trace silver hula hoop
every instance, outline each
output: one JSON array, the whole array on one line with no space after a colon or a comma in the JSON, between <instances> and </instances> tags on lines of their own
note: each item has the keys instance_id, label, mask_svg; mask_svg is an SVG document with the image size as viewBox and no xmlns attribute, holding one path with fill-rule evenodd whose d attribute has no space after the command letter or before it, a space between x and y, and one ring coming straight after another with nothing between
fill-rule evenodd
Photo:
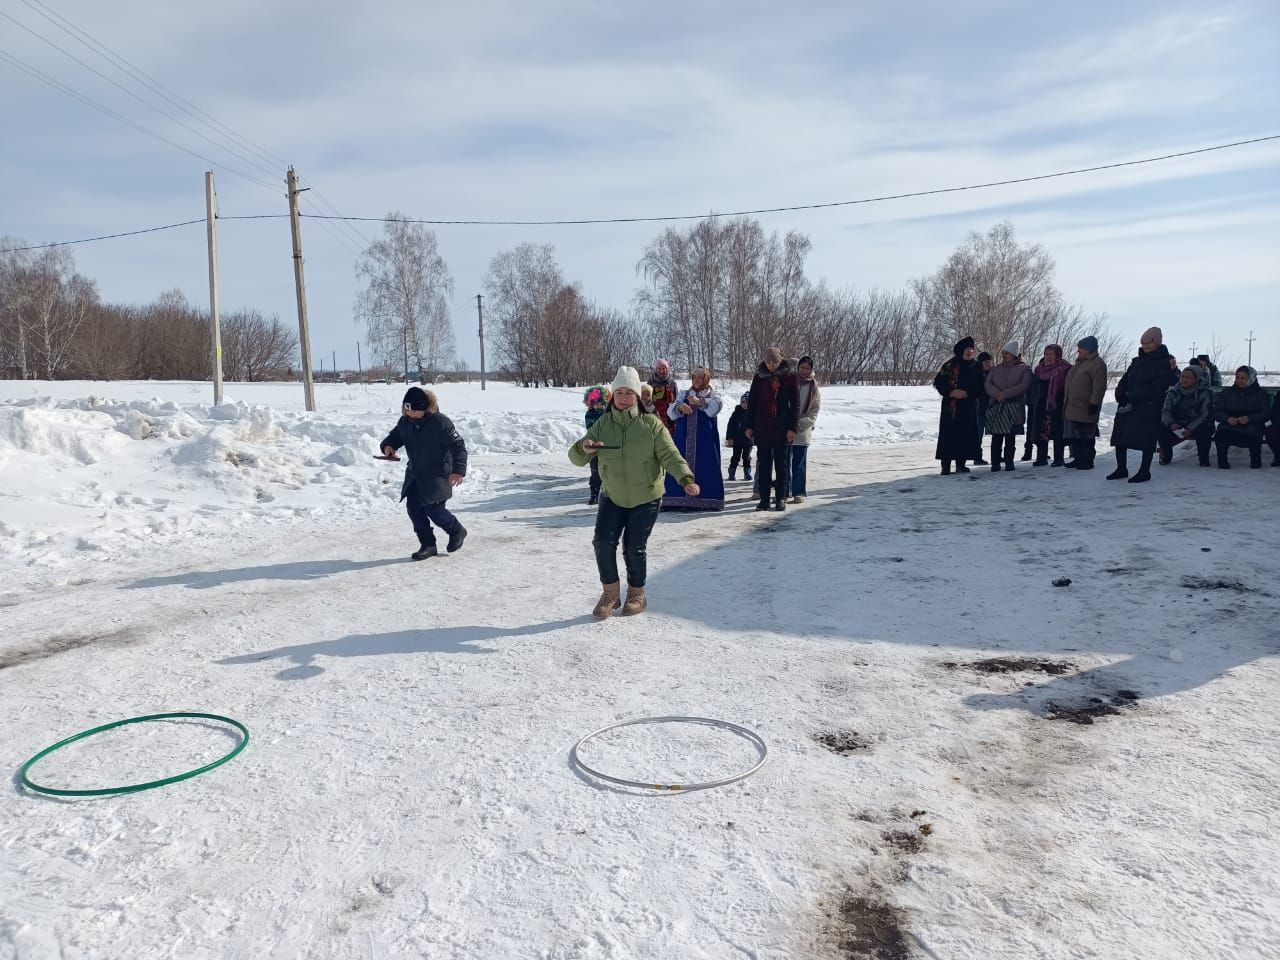
<instances>
[{"instance_id":1,"label":"silver hula hoop","mask_svg":"<svg viewBox=\"0 0 1280 960\"><path fill-rule=\"evenodd\" d=\"M752 730L734 723L710 718L685 716L664 716L627 720L605 726L582 737L571 750L571 761L584 772L598 779L628 787L661 791L686 792L724 786L746 779L761 769L768 757L768 749L764 740ZM687 784L665 784L630 780L613 776L594 769L584 762L579 754L580 747L588 741L609 731L628 726L668 722L696 723L730 730L751 742L759 752L759 760L747 771L719 780Z\"/></svg>"}]
</instances>

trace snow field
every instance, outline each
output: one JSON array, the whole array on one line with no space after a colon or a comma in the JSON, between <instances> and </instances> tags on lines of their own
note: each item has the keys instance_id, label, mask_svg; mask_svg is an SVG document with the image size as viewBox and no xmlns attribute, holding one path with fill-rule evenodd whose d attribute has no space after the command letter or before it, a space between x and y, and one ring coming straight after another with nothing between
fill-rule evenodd
<instances>
[{"instance_id":1,"label":"snow field","mask_svg":"<svg viewBox=\"0 0 1280 960\"><path fill-rule=\"evenodd\" d=\"M339 481L285 489L237 525L215 515L196 537L99 534L111 548L62 554L39 544L6 561L32 581L0 593L0 689L9 769L55 739L115 718L170 709L207 709L246 721L255 739L237 760L201 778L131 797L71 802L0 792L0 958L130 957L767 958L872 956L866 920L884 920L908 956L968 959L1269 958L1280 939L1280 873L1276 861L1280 663L1279 557L1268 525L1276 479L1264 471L1201 472L1184 453L1141 488L1049 468L941 479L926 441L813 449L810 501L783 514L755 515L739 482L723 515L662 515L650 546L650 611L639 619L591 622L595 582L585 475L555 453L482 452L456 506L472 533L462 553L418 564L405 560L413 536L395 496L399 475L359 459ZM618 719L669 714L717 716L755 729L769 744L771 760L756 776L727 788L673 796L615 789L576 775L567 753L582 734ZM306 450L319 464L359 429L378 440L400 396L334 401L332 414L302 417L282 404L222 421L175 397L206 436L230 427L229 449ZM742 769L754 753L739 737L705 728L637 727L603 738L592 758L610 772L678 781ZM172 773L227 750L228 734L196 726L142 725L77 750L49 772L65 784ZM230 488L162 454L146 483L183 473L193 502L211 505ZM78 467L65 452L31 500L60 517ZM529 435L560 406L571 438L581 411L575 391L519 411ZM1012 673L986 673L966 665L999 655L1029 662ZM313 495L341 483L376 488L367 502ZM1063 709L1111 708L1089 726L1048 718ZM329 416L347 426L319 441L294 429ZM458 402L459 416L501 423L496 409ZM920 425L936 417L936 401L905 398Z\"/></svg>"}]
</instances>

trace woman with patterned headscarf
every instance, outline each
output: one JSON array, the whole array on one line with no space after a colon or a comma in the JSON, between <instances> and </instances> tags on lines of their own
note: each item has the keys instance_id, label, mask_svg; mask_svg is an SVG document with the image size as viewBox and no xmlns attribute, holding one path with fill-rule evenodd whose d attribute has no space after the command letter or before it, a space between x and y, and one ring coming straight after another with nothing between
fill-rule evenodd
<instances>
[{"instance_id":1,"label":"woman with patterned headscarf","mask_svg":"<svg viewBox=\"0 0 1280 960\"><path fill-rule=\"evenodd\" d=\"M958 473L971 473L965 462L975 457L979 442L976 414L979 394L984 390L982 368L975 359L976 345L973 337L966 337L954 345L953 357L946 361L934 379L933 384L941 399L940 423L935 458L941 461L941 474L950 475L953 462Z\"/></svg>"}]
</instances>

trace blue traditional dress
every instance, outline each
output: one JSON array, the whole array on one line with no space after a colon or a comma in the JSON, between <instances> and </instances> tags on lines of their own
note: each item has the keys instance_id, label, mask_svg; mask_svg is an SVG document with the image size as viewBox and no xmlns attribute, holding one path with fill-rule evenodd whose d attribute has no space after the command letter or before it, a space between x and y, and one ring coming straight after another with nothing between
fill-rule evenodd
<instances>
[{"instance_id":1,"label":"blue traditional dress","mask_svg":"<svg viewBox=\"0 0 1280 960\"><path fill-rule=\"evenodd\" d=\"M689 497L673 477L667 475L662 509L676 509L723 510L725 501L720 440L717 418L722 406L721 398L711 387L702 390L688 389L682 392L669 409L669 415L675 423L674 442L695 474L695 482L700 486L700 497ZM692 408L690 414L680 415L676 407L694 397L699 398L706 405Z\"/></svg>"}]
</instances>

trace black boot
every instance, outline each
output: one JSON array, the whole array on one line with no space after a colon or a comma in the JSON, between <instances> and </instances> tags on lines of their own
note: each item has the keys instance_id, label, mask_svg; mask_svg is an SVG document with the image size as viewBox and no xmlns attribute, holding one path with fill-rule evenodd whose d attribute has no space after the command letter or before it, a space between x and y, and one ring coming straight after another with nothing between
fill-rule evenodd
<instances>
[{"instance_id":1,"label":"black boot","mask_svg":"<svg viewBox=\"0 0 1280 960\"><path fill-rule=\"evenodd\" d=\"M1249 465L1251 469L1257 469L1262 467L1261 447L1250 448L1250 463Z\"/></svg>"},{"instance_id":2,"label":"black boot","mask_svg":"<svg viewBox=\"0 0 1280 960\"><path fill-rule=\"evenodd\" d=\"M756 509L758 511L768 511L770 508L770 504L767 498L758 502Z\"/></svg>"},{"instance_id":3,"label":"black boot","mask_svg":"<svg viewBox=\"0 0 1280 960\"><path fill-rule=\"evenodd\" d=\"M1009 472L1015 471L1014 461L1015 447L1016 447L1014 435L1007 435L1005 439L1004 452L1004 469ZM1022 459L1029 459L1028 455Z\"/></svg>"},{"instance_id":4,"label":"black boot","mask_svg":"<svg viewBox=\"0 0 1280 960\"><path fill-rule=\"evenodd\" d=\"M415 561L424 560L438 555L438 551L435 541L430 542L421 544L420 549L411 555L411 559Z\"/></svg>"},{"instance_id":5,"label":"black boot","mask_svg":"<svg viewBox=\"0 0 1280 960\"><path fill-rule=\"evenodd\" d=\"M1077 465L1077 469L1090 470L1094 468L1096 457L1096 438L1091 438L1081 442L1081 444L1085 458L1084 463Z\"/></svg>"},{"instance_id":6,"label":"black boot","mask_svg":"<svg viewBox=\"0 0 1280 960\"><path fill-rule=\"evenodd\" d=\"M1078 467L1081 459L1081 454L1075 442L1071 440L1067 445L1071 459L1062 465L1066 468L1073 469Z\"/></svg>"},{"instance_id":7,"label":"black boot","mask_svg":"<svg viewBox=\"0 0 1280 960\"><path fill-rule=\"evenodd\" d=\"M1129 476L1127 468L1127 448L1120 447L1116 447L1116 458L1117 464L1116 468L1112 473L1107 475L1106 479L1111 480L1125 479Z\"/></svg>"},{"instance_id":8,"label":"black boot","mask_svg":"<svg viewBox=\"0 0 1280 960\"><path fill-rule=\"evenodd\" d=\"M1060 440L1053 440L1054 456L1051 466L1056 467L1065 466L1064 453L1064 441Z\"/></svg>"},{"instance_id":9,"label":"black boot","mask_svg":"<svg viewBox=\"0 0 1280 960\"><path fill-rule=\"evenodd\" d=\"M592 491L589 498L589 505L598 505L600 496L598 492Z\"/></svg>"},{"instance_id":10,"label":"black boot","mask_svg":"<svg viewBox=\"0 0 1280 960\"><path fill-rule=\"evenodd\" d=\"M1024 462L1032 460L1032 451L1033 445L1032 441L1029 437L1024 444L1024 450L1020 459ZM1012 452L1010 455L1010 459L1012 459Z\"/></svg>"},{"instance_id":11,"label":"black boot","mask_svg":"<svg viewBox=\"0 0 1280 960\"><path fill-rule=\"evenodd\" d=\"M997 436L993 436L991 441L990 454L991 461L990 468L991 472L999 472L1002 468L1001 445L1001 437Z\"/></svg>"},{"instance_id":12,"label":"black boot","mask_svg":"<svg viewBox=\"0 0 1280 960\"><path fill-rule=\"evenodd\" d=\"M966 466L965 461L962 459L956 461L956 472L959 474L968 474L972 471Z\"/></svg>"},{"instance_id":13,"label":"black boot","mask_svg":"<svg viewBox=\"0 0 1280 960\"><path fill-rule=\"evenodd\" d=\"M461 549L468 532L460 523L455 531L450 536L446 547L447 553L454 553Z\"/></svg>"},{"instance_id":14,"label":"black boot","mask_svg":"<svg viewBox=\"0 0 1280 960\"><path fill-rule=\"evenodd\" d=\"M1033 466L1045 466L1049 463L1047 454L1048 442L1044 440L1040 440L1035 443L1036 451L1036 458L1033 463Z\"/></svg>"},{"instance_id":15,"label":"black boot","mask_svg":"<svg viewBox=\"0 0 1280 960\"><path fill-rule=\"evenodd\" d=\"M946 476L951 474L951 470L952 460L943 460L941 463L941 475Z\"/></svg>"},{"instance_id":16,"label":"black boot","mask_svg":"<svg viewBox=\"0 0 1280 960\"><path fill-rule=\"evenodd\" d=\"M1150 468L1154 457L1154 451L1144 451L1138 472L1127 481L1132 484L1137 483L1149 482L1151 478Z\"/></svg>"}]
</instances>

